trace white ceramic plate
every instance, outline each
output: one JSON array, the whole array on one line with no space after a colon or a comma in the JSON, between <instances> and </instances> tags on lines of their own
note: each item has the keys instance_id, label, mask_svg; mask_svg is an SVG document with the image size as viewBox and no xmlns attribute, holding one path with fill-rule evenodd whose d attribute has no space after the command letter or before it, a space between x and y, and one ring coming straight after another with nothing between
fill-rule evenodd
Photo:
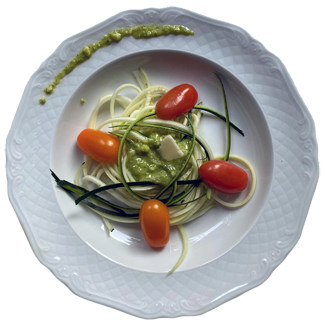
<instances>
[{"instance_id":1,"label":"white ceramic plate","mask_svg":"<svg viewBox=\"0 0 324 324\"><path fill-rule=\"evenodd\" d=\"M124 12L67 40L41 66L28 83L7 140L9 196L37 257L78 295L141 317L168 317L203 313L263 282L293 247L299 238L318 177L317 147L313 122L282 63L272 54L240 28L176 8ZM181 240L177 230L172 231L169 244L158 253L148 248L138 227L115 224L115 230L109 238L101 220L81 207L75 207L73 201L57 188L50 176L49 167L60 177L72 181L76 170L82 161L82 156L75 147L75 137L85 126L91 110L100 97L111 92L122 83L135 82L131 71L142 66L154 84L162 84L169 87L186 82L193 84L206 106L222 110L222 100L218 82L212 74L215 70L223 75L230 108L231 119L245 131L244 139L233 131L232 153L246 157L256 168L258 179L258 187L255 195L249 204L234 211L219 206L185 227L189 238L188 256L177 272L169 276L165 275L181 254ZM101 49L64 79L44 106L38 103L41 91L58 71L85 45L100 39L104 33L115 28L149 23L168 24L184 24L195 31L195 37L173 36L142 40L124 38L120 43ZM215 155L224 152L224 126L220 121L204 116L202 134L211 145ZM87 102L80 106L81 96Z\"/></svg>"}]
</instances>

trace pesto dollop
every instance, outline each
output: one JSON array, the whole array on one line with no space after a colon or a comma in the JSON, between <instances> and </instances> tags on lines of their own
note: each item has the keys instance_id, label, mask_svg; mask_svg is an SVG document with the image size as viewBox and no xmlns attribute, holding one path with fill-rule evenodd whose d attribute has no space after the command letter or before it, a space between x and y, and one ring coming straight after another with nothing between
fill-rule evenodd
<instances>
[{"instance_id":1,"label":"pesto dollop","mask_svg":"<svg viewBox=\"0 0 324 324\"><path fill-rule=\"evenodd\" d=\"M39 103L43 105L46 103L46 99L44 96L39 99Z\"/></svg>"},{"instance_id":2,"label":"pesto dollop","mask_svg":"<svg viewBox=\"0 0 324 324\"><path fill-rule=\"evenodd\" d=\"M71 73L76 67L82 63L90 58L98 49L111 44L114 42L119 42L122 38L127 36L131 36L136 39L149 38L163 36L172 34L175 35L186 35L184 36L194 35L193 31L187 27L179 25L166 25L162 26L158 25L144 25L140 26L126 28L116 29L104 35L100 41L90 44L86 46L55 76L53 80L44 90L45 93L49 95L52 94L55 88L67 74Z\"/></svg>"},{"instance_id":3,"label":"pesto dollop","mask_svg":"<svg viewBox=\"0 0 324 324\"><path fill-rule=\"evenodd\" d=\"M158 151L162 140L166 135L159 132L154 132L149 135L149 139L144 143L132 141L127 142L126 151L127 160L125 165L136 181L150 181L166 186L172 178L177 174L185 160L191 143L191 139L185 139L181 141L181 137L176 134L171 134L176 141L179 147L184 153L183 157L168 161L162 158ZM187 170L190 166L188 164Z\"/></svg>"}]
</instances>

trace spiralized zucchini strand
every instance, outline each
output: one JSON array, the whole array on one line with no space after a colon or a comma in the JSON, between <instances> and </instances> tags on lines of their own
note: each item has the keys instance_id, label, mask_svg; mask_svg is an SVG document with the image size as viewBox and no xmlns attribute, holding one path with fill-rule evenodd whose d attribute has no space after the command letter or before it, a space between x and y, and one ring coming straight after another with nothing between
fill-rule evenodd
<instances>
[{"instance_id":1,"label":"spiralized zucchini strand","mask_svg":"<svg viewBox=\"0 0 324 324\"><path fill-rule=\"evenodd\" d=\"M185 258L188 248L188 239L183 225L196 219L215 206L215 201L229 208L239 207L247 203L252 197L256 188L256 174L254 168L246 159L230 154L231 135L230 128L234 129L244 137L243 131L230 121L227 106L226 94L223 83L219 75L215 73L221 84L225 109L225 116L198 103L190 112L180 116L173 120L160 120L155 114L155 105L158 99L170 89L161 85L151 85L146 73L142 68L133 72L139 86L128 84L120 85L113 93L102 97L92 111L88 124L88 128L101 130L106 126L113 130L113 134L121 139L117 163L108 164L95 162L88 156L84 155L84 162L76 172L75 185L61 180L52 172L53 176L58 184L75 200L76 204L82 203L100 216L110 233L113 229L113 225L109 222L122 223L139 223L138 212L143 202L150 198L161 199L168 207L170 218L170 226L178 226L183 243L182 253L178 261L168 273L170 274L178 268ZM248 168L251 178L251 186L246 198L236 203L229 203L221 199L216 192L206 187L202 182L199 176L199 168L206 161L212 159L214 155L209 145L199 134L202 111L206 111L221 119L226 123L227 139L226 154L213 158L236 161L242 163ZM160 132L164 134L176 134L181 141L188 140L190 144L182 165L166 186L138 179L127 169L126 146L135 141L144 144L149 142L151 132ZM96 194L105 190L122 205L113 204ZM103 111L102 106L109 105L109 117L98 125L98 117ZM135 98L130 98L119 94L126 89L135 90ZM124 110L120 116L115 116L116 106L121 106Z\"/></svg>"},{"instance_id":2,"label":"spiralized zucchini strand","mask_svg":"<svg viewBox=\"0 0 324 324\"><path fill-rule=\"evenodd\" d=\"M183 246L182 252L180 257L176 264L173 267L168 273L168 274L172 274L181 264L185 258L187 253L188 247L188 241L186 233L184 228L182 225L178 225L178 228L182 238Z\"/></svg>"}]
</instances>

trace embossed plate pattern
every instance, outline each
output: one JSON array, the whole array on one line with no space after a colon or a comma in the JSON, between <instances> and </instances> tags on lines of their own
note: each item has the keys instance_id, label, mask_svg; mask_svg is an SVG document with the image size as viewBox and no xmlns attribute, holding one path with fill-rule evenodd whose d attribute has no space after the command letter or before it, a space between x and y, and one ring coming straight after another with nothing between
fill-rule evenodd
<instances>
[{"instance_id":1,"label":"embossed plate pattern","mask_svg":"<svg viewBox=\"0 0 324 324\"><path fill-rule=\"evenodd\" d=\"M207 18L179 8L167 8L123 12L63 42L58 48L40 67L31 78L27 85L7 139L7 169L9 197L38 259L75 293L83 297L137 316L148 318L201 314L237 296L262 283L281 262L298 241L318 178L317 146L313 121L284 66L277 57L267 51L262 45L243 30L233 25ZM121 55L139 52L145 50L174 49L204 56L228 71L243 83L259 104L266 119L271 133L274 155L274 167L272 183L267 201L257 222L246 236L231 250L217 259L203 266L166 276L162 273L152 273L129 269L113 262L99 254L78 237L69 225L58 205L53 190L52 180L48 171L51 147L56 122L71 94L90 74ZM189 42L177 37L170 37L150 39L145 42L145 48L140 48L134 39L126 38L117 46L98 51L97 55L77 68L76 73L71 73L46 103L46 109L38 103L41 90L82 46L97 40L108 30L129 25L150 24L183 24L195 30L195 35Z\"/></svg>"}]
</instances>

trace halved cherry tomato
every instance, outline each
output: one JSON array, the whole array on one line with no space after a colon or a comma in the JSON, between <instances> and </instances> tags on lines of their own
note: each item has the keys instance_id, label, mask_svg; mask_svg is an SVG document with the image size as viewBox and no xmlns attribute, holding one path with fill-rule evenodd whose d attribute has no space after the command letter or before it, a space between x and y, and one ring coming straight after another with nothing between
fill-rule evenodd
<instances>
[{"instance_id":1,"label":"halved cherry tomato","mask_svg":"<svg viewBox=\"0 0 324 324\"><path fill-rule=\"evenodd\" d=\"M170 218L168 209L166 205L162 202L155 199L151 199L144 202L140 208L139 217L141 228L143 232L145 238L148 244L152 247L162 247L166 245L169 240L170 226Z\"/></svg>"},{"instance_id":2,"label":"halved cherry tomato","mask_svg":"<svg viewBox=\"0 0 324 324\"><path fill-rule=\"evenodd\" d=\"M106 163L112 163L118 161L118 154L120 142L116 136L98 130L92 129L84 129L79 135L77 139L77 143L82 152L96 161Z\"/></svg>"},{"instance_id":3,"label":"halved cherry tomato","mask_svg":"<svg viewBox=\"0 0 324 324\"><path fill-rule=\"evenodd\" d=\"M175 118L179 115L188 112L197 102L198 98L198 94L195 88L188 84L182 84L173 88L163 95L156 105L155 111L157 116L161 119L166 120L171 120Z\"/></svg>"},{"instance_id":4,"label":"halved cherry tomato","mask_svg":"<svg viewBox=\"0 0 324 324\"><path fill-rule=\"evenodd\" d=\"M199 170L200 176L203 182L210 188L219 192L226 194L232 194L237 193L243 191L246 187L248 183L248 176L246 172L241 168L234 164L230 162L222 160L211 160L202 164Z\"/></svg>"}]
</instances>

